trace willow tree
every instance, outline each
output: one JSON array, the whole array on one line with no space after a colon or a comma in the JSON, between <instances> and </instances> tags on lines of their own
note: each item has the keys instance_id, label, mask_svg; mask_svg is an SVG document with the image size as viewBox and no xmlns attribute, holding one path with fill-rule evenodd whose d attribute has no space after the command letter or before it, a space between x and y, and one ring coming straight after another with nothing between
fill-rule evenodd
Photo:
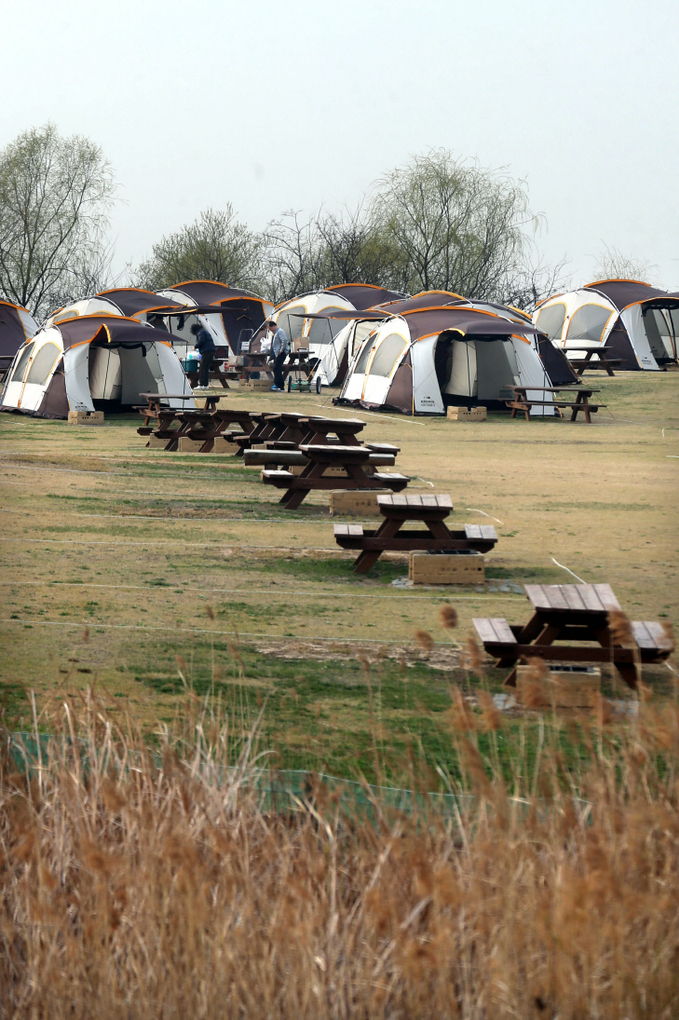
<instances>
[{"instance_id":1,"label":"willow tree","mask_svg":"<svg viewBox=\"0 0 679 1020\"><path fill-rule=\"evenodd\" d=\"M439 289L457 292L469 298L501 300L515 279L524 272L538 218L531 212L524 183L513 179L503 171L486 169L456 160L447 150L437 150L415 157L407 166L394 169L376 182L370 206L371 225L374 231L399 252L389 282L395 289L411 291Z\"/></svg>"},{"instance_id":2,"label":"willow tree","mask_svg":"<svg viewBox=\"0 0 679 1020\"><path fill-rule=\"evenodd\" d=\"M25 131L0 152L0 292L8 299L26 307L39 316L45 313L59 296L81 296L77 290L102 279L107 273L110 255L105 236L109 223L107 214L116 194L111 167L96 144L83 136L61 137L53 124Z\"/></svg>"}]
</instances>

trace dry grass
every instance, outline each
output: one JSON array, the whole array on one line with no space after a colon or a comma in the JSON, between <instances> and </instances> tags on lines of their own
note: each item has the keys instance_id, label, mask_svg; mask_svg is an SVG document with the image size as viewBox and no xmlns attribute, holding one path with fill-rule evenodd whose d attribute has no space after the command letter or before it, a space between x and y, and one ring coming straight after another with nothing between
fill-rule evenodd
<instances>
[{"instance_id":1,"label":"dry grass","mask_svg":"<svg viewBox=\"0 0 679 1020\"><path fill-rule=\"evenodd\" d=\"M260 1018L513 1018L674 1020L679 999L679 714L672 703L660 711L643 704L638 720L613 734L595 724L585 733L593 748L589 764L575 772L564 764L548 725L530 775L513 791L504 787L491 758L483 759L463 718L454 732L466 775L459 812L404 816L374 803L374 820L345 820L338 801L317 786L281 814L268 812L246 788L257 741L245 746L239 769L223 772L232 725L188 694L178 729L161 734L155 760L131 725L115 723L90 691L79 710L54 705L51 721L58 738L29 779L6 757L0 771L0 1016L16 1018ZM498 726L487 704L484 726Z\"/></svg>"}]
</instances>

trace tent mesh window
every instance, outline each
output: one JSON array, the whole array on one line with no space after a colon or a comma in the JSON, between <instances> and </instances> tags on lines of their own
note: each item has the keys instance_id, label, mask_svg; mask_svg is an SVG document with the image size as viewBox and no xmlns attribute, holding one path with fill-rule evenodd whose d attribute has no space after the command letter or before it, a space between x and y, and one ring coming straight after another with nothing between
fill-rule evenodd
<instances>
[{"instance_id":1,"label":"tent mesh window","mask_svg":"<svg viewBox=\"0 0 679 1020\"><path fill-rule=\"evenodd\" d=\"M370 375L375 376L388 377L391 373L406 346L406 341L402 336L396 333L393 333L386 336L379 346L374 357L370 370Z\"/></svg>"},{"instance_id":2,"label":"tent mesh window","mask_svg":"<svg viewBox=\"0 0 679 1020\"><path fill-rule=\"evenodd\" d=\"M308 338L310 343L318 344L318 345L331 343L337 335L346 325L346 320L329 318L327 319L316 319L312 320ZM324 314L330 314L343 311L343 309L332 307L323 309Z\"/></svg>"},{"instance_id":3,"label":"tent mesh window","mask_svg":"<svg viewBox=\"0 0 679 1020\"><path fill-rule=\"evenodd\" d=\"M20 358L12 376L12 382L17 382L22 380L26 365L31 356L33 350L36 344L30 343L24 350Z\"/></svg>"},{"instance_id":4,"label":"tent mesh window","mask_svg":"<svg viewBox=\"0 0 679 1020\"><path fill-rule=\"evenodd\" d=\"M577 340L596 342L601 342L605 327L614 313L608 308L595 304L587 304L582 306L573 314L568 328L567 339L572 341Z\"/></svg>"},{"instance_id":5,"label":"tent mesh window","mask_svg":"<svg viewBox=\"0 0 679 1020\"><path fill-rule=\"evenodd\" d=\"M566 313L566 306L562 303L558 303L542 309L538 314L536 324L538 329L545 333L552 340L560 340Z\"/></svg>"},{"instance_id":6,"label":"tent mesh window","mask_svg":"<svg viewBox=\"0 0 679 1020\"><path fill-rule=\"evenodd\" d=\"M277 319L277 325L284 330L289 340L300 337L303 331L306 311L305 306L294 306L281 312Z\"/></svg>"},{"instance_id":7,"label":"tent mesh window","mask_svg":"<svg viewBox=\"0 0 679 1020\"><path fill-rule=\"evenodd\" d=\"M376 342L377 338L376 336L371 340L367 340L354 369L354 374L359 375L365 373L368 361Z\"/></svg>"},{"instance_id":8,"label":"tent mesh window","mask_svg":"<svg viewBox=\"0 0 679 1020\"><path fill-rule=\"evenodd\" d=\"M35 356L31 365L26 382L28 384L32 384L43 385L47 381L57 360L62 355L59 348L55 343L49 342L42 346Z\"/></svg>"}]
</instances>

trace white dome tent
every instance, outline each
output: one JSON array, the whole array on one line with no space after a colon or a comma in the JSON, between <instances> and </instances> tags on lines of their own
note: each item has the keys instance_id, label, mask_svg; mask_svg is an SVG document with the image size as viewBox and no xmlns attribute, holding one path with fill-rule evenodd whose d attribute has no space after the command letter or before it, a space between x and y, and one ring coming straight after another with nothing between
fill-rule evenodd
<instances>
[{"instance_id":1,"label":"white dome tent","mask_svg":"<svg viewBox=\"0 0 679 1020\"><path fill-rule=\"evenodd\" d=\"M176 354L161 332L134 320L115 315L97 314L76 317L42 329L22 345L8 371L0 400L0 410L19 412L38 417L66 419L69 411L117 410L139 404L141 392L147 391L191 396L192 391ZM168 398L169 407L195 407L194 401Z\"/></svg>"},{"instance_id":2,"label":"white dome tent","mask_svg":"<svg viewBox=\"0 0 679 1020\"><path fill-rule=\"evenodd\" d=\"M477 405L505 407L504 401L513 397L512 385L542 387L575 382L575 376L563 358L547 343L546 357L541 357L538 330L519 313L498 306L504 313L477 308L452 294L453 303L437 307L430 304L441 295L419 295L409 301L393 302L386 307L398 312L373 325L355 356L338 402L373 408L389 408L409 414L444 414L448 405L468 406ZM534 406L532 413L538 415L555 413L552 407ZM408 308L411 302L424 307Z\"/></svg>"},{"instance_id":3,"label":"white dome tent","mask_svg":"<svg viewBox=\"0 0 679 1020\"><path fill-rule=\"evenodd\" d=\"M658 371L668 364L677 363L679 343L679 297L634 280L602 280L574 291L554 296L541 303L534 316L535 325L558 346L566 350L577 348L599 349L620 360L622 370ZM574 350L574 357L585 357L584 353Z\"/></svg>"}]
</instances>

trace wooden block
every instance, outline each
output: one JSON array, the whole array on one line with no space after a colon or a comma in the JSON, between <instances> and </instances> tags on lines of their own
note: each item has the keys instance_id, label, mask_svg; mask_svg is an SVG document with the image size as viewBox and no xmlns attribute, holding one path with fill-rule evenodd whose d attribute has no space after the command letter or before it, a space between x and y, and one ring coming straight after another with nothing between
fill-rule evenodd
<instances>
[{"instance_id":1,"label":"wooden block","mask_svg":"<svg viewBox=\"0 0 679 1020\"><path fill-rule=\"evenodd\" d=\"M222 437L215 438L212 453L221 453L234 454L238 452L239 448L237 444Z\"/></svg>"},{"instance_id":2,"label":"wooden block","mask_svg":"<svg viewBox=\"0 0 679 1020\"><path fill-rule=\"evenodd\" d=\"M475 421L483 421L487 420L487 408L484 406L479 406L469 409L461 407L455 407L449 406L447 409L447 418L456 421L464 421L468 422Z\"/></svg>"},{"instance_id":3,"label":"wooden block","mask_svg":"<svg viewBox=\"0 0 679 1020\"><path fill-rule=\"evenodd\" d=\"M150 435L149 440L147 444L147 448L156 449L165 449L169 439L157 437L159 436Z\"/></svg>"},{"instance_id":4,"label":"wooden block","mask_svg":"<svg viewBox=\"0 0 679 1020\"><path fill-rule=\"evenodd\" d=\"M260 390L271 390L273 383L273 379L268 378L260 379L241 379L239 383L239 388L242 390Z\"/></svg>"},{"instance_id":5,"label":"wooden block","mask_svg":"<svg viewBox=\"0 0 679 1020\"><path fill-rule=\"evenodd\" d=\"M189 453L199 452L203 444L204 440L193 440L187 437L181 437L178 442L178 452Z\"/></svg>"},{"instance_id":6,"label":"wooden block","mask_svg":"<svg viewBox=\"0 0 679 1020\"><path fill-rule=\"evenodd\" d=\"M96 411L69 411L68 416L68 423L75 425L100 425L104 424L104 412Z\"/></svg>"},{"instance_id":7,"label":"wooden block","mask_svg":"<svg viewBox=\"0 0 679 1020\"><path fill-rule=\"evenodd\" d=\"M342 514L364 516L373 516L380 517L381 514L377 500L377 495L386 494L388 490L373 489L369 490L362 489L358 490L334 490L330 496L330 515Z\"/></svg>"},{"instance_id":8,"label":"wooden block","mask_svg":"<svg viewBox=\"0 0 679 1020\"><path fill-rule=\"evenodd\" d=\"M409 558L409 579L415 584L477 584L485 581L485 569L483 557L480 553L462 551L447 553L411 552Z\"/></svg>"},{"instance_id":9,"label":"wooden block","mask_svg":"<svg viewBox=\"0 0 679 1020\"><path fill-rule=\"evenodd\" d=\"M601 672L600 668L581 669L565 668L561 665L547 669L547 677L541 682L547 703L543 708L594 708L596 701L596 694L600 692L601 684ZM531 666L517 666L517 700L522 703L524 691L530 682Z\"/></svg>"}]
</instances>

